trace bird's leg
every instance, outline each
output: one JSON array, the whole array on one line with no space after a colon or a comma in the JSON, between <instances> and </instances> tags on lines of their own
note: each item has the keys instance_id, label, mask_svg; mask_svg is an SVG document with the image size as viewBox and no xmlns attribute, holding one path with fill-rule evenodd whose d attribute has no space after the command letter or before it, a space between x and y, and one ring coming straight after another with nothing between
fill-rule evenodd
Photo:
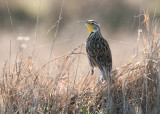
<instances>
[{"instance_id":1,"label":"bird's leg","mask_svg":"<svg viewBox=\"0 0 160 114\"><path fill-rule=\"evenodd\" d=\"M91 75L95 74L94 73L94 68L92 68L91 71Z\"/></svg>"}]
</instances>

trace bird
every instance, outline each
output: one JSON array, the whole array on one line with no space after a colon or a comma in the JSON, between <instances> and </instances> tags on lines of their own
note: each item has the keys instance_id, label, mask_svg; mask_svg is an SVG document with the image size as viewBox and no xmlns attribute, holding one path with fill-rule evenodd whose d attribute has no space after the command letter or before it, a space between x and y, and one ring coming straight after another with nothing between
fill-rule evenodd
<instances>
[{"instance_id":1,"label":"bird","mask_svg":"<svg viewBox=\"0 0 160 114\"><path fill-rule=\"evenodd\" d=\"M90 66L91 66L91 75L95 74L94 73L94 68L97 67L98 67L102 75L102 78L105 80L107 80L108 77L111 81L110 73L112 69L112 56L110 47L107 41L107 40L104 39L101 33L100 27L99 23L93 20L89 20L85 21L79 21L83 23L88 27L89 31L89 37L87 38L86 45L86 50Z\"/></svg>"}]
</instances>

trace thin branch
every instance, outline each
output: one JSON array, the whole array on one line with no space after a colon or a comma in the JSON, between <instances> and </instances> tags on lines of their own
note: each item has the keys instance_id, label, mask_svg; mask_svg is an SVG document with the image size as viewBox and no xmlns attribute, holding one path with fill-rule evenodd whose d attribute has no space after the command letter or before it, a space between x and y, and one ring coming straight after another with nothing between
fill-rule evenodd
<instances>
[{"instance_id":1,"label":"thin branch","mask_svg":"<svg viewBox=\"0 0 160 114\"><path fill-rule=\"evenodd\" d=\"M155 6L154 12L154 16L152 22L152 24L154 20L156 15L158 2L160 0L157 0Z\"/></svg>"},{"instance_id":2,"label":"thin branch","mask_svg":"<svg viewBox=\"0 0 160 114\"><path fill-rule=\"evenodd\" d=\"M46 67L46 66L52 62L57 59L63 58L69 55L76 54L85 54L80 52L81 53L76 53L74 52L85 44L86 43L82 43L82 44L78 46L71 51L71 53L67 54L57 57L56 57L53 59L49 61L40 68L36 73L36 74L41 70Z\"/></svg>"},{"instance_id":3,"label":"thin branch","mask_svg":"<svg viewBox=\"0 0 160 114\"><path fill-rule=\"evenodd\" d=\"M9 59L9 73L10 75L11 67L11 59L12 49L11 51L12 47L11 40L10 41L10 46Z\"/></svg>"},{"instance_id":4,"label":"thin branch","mask_svg":"<svg viewBox=\"0 0 160 114\"><path fill-rule=\"evenodd\" d=\"M54 36L53 39L51 50L49 60L50 62L52 54L54 46L54 43L58 32L59 26L60 21L62 17L62 13L64 5L64 0L62 2L61 10L59 16L59 18L57 22L58 22L57 25L56 31ZM49 72L49 65L48 67L48 74Z\"/></svg>"},{"instance_id":5,"label":"thin branch","mask_svg":"<svg viewBox=\"0 0 160 114\"><path fill-rule=\"evenodd\" d=\"M55 23L48 29L47 34L54 28L56 27L59 22L60 20L61 22L62 16L59 20L58 19L56 23Z\"/></svg>"},{"instance_id":6,"label":"thin branch","mask_svg":"<svg viewBox=\"0 0 160 114\"><path fill-rule=\"evenodd\" d=\"M66 104L67 108L67 114L68 114L68 103L69 97L68 99L69 91L69 69L68 72L68 81L67 94L67 100Z\"/></svg>"},{"instance_id":7,"label":"thin branch","mask_svg":"<svg viewBox=\"0 0 160 114\"><path fill-rule=\"evenodd\" d=\"M9 5L8 4L8 0L4 0L6 1L6 4L9 16L11 25L13 32L15 32L14 26L12 18L10 11Z\"/></svg>"},{"instance_id":8,"label":"thin branch","mask_svg":"<svg viewBox=\"0 0 160 114\"><path fill-rule=\"evenodd\" d=\"M34 42L37 42L37 32L38 26L40 15L41 4L42 0L40 0L38 11L37 16L35 28L35 35L36 41Z\"/></svg>"}]
</instances>

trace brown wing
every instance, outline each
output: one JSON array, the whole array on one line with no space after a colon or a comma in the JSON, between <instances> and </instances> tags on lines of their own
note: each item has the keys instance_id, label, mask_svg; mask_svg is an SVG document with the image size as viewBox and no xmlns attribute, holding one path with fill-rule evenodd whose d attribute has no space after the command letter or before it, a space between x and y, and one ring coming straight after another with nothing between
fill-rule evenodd
<instances>
[{"instance_id":1,"label":"brown wing","mask_svg":"<svg viewBox=\"0 0 160 114\"><path fill-rule=\"evenodd\" d=\"M90 55L90 61L93 61L100 69L104 69L102 68L104 67L109 69L109 72L112 68L112 58L111 51L109 47L108 43L105 39L101 37L102 38L96 38L91 40L87 43L88 45L88 47L87 52L89 57Z\"/></svg>"}]
</instances>

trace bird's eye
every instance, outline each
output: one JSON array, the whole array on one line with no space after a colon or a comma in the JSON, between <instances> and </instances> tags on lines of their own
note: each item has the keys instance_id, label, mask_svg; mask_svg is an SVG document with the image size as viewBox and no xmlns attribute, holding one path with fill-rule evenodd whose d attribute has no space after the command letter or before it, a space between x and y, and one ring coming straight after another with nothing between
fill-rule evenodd
<instances>
[{"instance_id":1,"label":"bird's eye","mask_svg":"<svg viewBox=\"0 0 160 114\"><path fill-rule=\"evenodd\" d=\"M95 24L98 24L96 21Z\"/></svg>"}]
</instances>

